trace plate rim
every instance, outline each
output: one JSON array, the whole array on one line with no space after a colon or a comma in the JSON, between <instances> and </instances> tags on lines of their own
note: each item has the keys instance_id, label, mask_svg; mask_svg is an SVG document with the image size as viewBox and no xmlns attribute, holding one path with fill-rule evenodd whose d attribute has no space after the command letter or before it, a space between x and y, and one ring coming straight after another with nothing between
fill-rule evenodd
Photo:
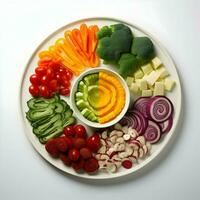
<instances>
[{"instance_id":1,"label":"plate rim","mask_svg":"<svg viewBox=\"0 0 200 200\"><path fill-rule=\"evenodd\" d=\"M118 18L110 17L104 17L98 16L96 17L91 17L78 19L64 25L58 28L46 37L39 43L31 54L27 62L26 63L22 73L19 90L18 96L18 100L20 105L18 108L19 109L21 122L23 123L23 129L25 133L25 134L32 146L41 157L50 164L58 170L60 170L66 174L75 177L91 180L109 180L135 174L140 171L145 167L146 167L156 159L158 159L159 154L165 150L171 140L173 135L177 132L177 127L180 122L180 119L182 111L182 91L181 82L178 70L174 61L174 60L168 51L158 39L147 30L140 27L138 24L132 23L128 20L123 20ZM165 143L162 147L155 151L150 160L148 160L149 156L146 161L146 163L144 159L144 161L138 165L136 165L140 167L134 167L137 169L130 171L128 174L125 170L126 173L119 173L121 174L116 173L109 177L110 176L99 176L84 174L79 174L75 172L74 173L68 172L62 169L50 161L50 159L46 158L36 147L26 132L27 132L26 128L22 103L22 86L24 82L25 78L25 75L32 60L40 48L50 39L68 26L72 26L75 24L80 23L84 21L93 21L96 20L104 20L115 21L121 23L127 24L127 25L136 29L144 33L150 37L163 52L165 57L171 62L174 69L176 71L179 83L176 87L180 87L178 88L180 95L180 103L176 108L176 110L178 110L177 116L177 120L176 125L172 127L172 132L171 136L161 142L165 142Z\"/></svg>"}]
</instances>

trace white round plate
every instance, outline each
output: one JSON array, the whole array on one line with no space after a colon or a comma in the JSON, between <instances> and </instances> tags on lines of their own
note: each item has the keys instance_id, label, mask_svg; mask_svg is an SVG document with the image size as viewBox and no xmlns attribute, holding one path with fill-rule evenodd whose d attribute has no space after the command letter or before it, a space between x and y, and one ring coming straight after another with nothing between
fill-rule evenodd
<instances>
[{"instance_id":1,"label":"white round plate","mask_svg":"<svg viewBox=\"0 0 200 200\"><path fill-rule=\"evenodd\" d=\"M69 174L84 178L91 179L110 179L130 174L131 173L135 173L155 159L168 143L175 131L180 115L181 107L181 89L180 82L177 71L172 59L168 53L158 40L153 37L146 31L134 25L127 22L116 19L106 18L91 18L87 19L84 19L77 21L71 23L59 29L46 38L37 48L29 60L26 67L22 78L20 92L20 103L22 118L24 125L26 134L28 138L38 153L45 159L54 166L63 171ZM59 159L55 159L50 156L46 151L44 147L32 132L32 128L25 116L25 113L28 109L26 103L31 97L28 91L29 84L29 79L30 75L34 73L34 70L37 65L38 57L38 52L46 49L55 42L56 39L63 36L64 31L79 27L81 23L85 23L88 25L96 24L100 27L104 25L109 25L117 23L123 23L131 28L135 36L146 36L150 37L154 44L156 51L156 53L170 73L172 79L176 80L176 85L172 92L167 94L167 95L173 103L175 109L174 116L174 121L173 126L168 134L163 138L161 142L154 145L151 151L151 155L146 158L142 160L136 165L132 168L128 170L121 168L118 172L111 174L104 172L100 172L94 175L89 175L85 173L81 174L76 173L73 169L66 166ZM88 133L91 134L93 130L88 126L87 129ZM69 98L61 97L69 103ZM103 65L101 61L101 66L109 68L110 66ZM110 68L115 69L113 67Z\"/></svg>"}]
</instances>

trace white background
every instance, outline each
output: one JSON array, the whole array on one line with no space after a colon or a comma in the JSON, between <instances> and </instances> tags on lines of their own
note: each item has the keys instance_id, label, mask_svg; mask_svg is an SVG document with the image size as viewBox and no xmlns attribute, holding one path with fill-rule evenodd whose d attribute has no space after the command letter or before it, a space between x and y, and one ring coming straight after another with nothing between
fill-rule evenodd
<instances>
[{"instance_id":1,"label":"white background","mask_svg":"<svg viewBox=\"0 0 200 200\"><path fill-rule=\"evenodd\" d=\"M189 199L196 200L200 199L200 114L200 77L200 6L200 0L100 0L94 1L82 0L58 0L52 1L48 0L32 1L22 0L4 1L0 0L0 7L0 200L9 200L42 199L47 200L86 199L90 200L111 199L152 199L157 200L164 199L185 200ZM102 182L81 180L66 175L58 171L42 159L32 147L25 135L19 114L19 101L18 101L20 82L25 65L29 57L39 43L48 35L61 26L78 19L95 16L105 16L119 18L141 26L159 39L168 50L176 62L181 79L183 91L183 114L177 132L177 136L166 151L152 164L136 176L127 177L113 181Z\"/></svg>"}]
</instances>

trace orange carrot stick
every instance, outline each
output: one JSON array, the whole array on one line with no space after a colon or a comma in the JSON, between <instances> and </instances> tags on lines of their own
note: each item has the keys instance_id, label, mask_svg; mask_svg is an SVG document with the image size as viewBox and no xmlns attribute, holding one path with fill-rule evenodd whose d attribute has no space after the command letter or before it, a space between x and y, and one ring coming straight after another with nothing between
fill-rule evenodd
<instances>
[{"instance_id":1,"label":"orange carrot stick","mask_svg":"<svg viewBox=\"0 0 200 200\"><path fill-rule=\"evenodd\" d=\"M88 29L86 24L81 24L80 29L81 36L83 45L83 51L86 52L87 52L87 48L88 38Z\"/></svg>"}]
</instances>

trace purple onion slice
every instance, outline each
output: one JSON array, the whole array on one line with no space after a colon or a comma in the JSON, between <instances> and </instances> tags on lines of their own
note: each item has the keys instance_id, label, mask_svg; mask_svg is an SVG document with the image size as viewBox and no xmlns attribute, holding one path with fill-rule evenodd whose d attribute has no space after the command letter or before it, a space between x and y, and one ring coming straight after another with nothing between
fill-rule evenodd
<instances>
[{"instance_id":1,"label":"purple onion slice","mask_svg":"<svg viewBox=\"0 0 200 200\"><path fill-rule=\"evenodd\" d=\"M150 120L149 119L147 128L144 134L145 139L151 143L151 144L155 143L159 141L161 137L161 130L159 126L156 122Z\"/></svg>"},{"instance_id":2,"label":"purple onion slice","mask_svg":"<svg viewBox=\"0 0 200 200\"><path fill-rule=\"evenodd\" d=\"M169 132L173 124L173 118L172 115L169 119L161 123L158 124L160 125L162 134Z\"/></svg>"},{"instance_id":3,"label":"purple onion slice","mask_svg":"<svg viewBox=\"0 0 200 200\"><path fill-rule=\"evenodd\" d=\"M135 109L141 112L146 119L148 117L147 110L147 105L149 104L150 98L148 97L141 97L139 98L135 101L135 102L133 106L133 109Z\"/></svg>"},{"instance_id":4,"label":"purple onion slice","mask_svg":"<svg viewBox=\"0 0 200 200\"><path fill-rule=\"evenodd\" d=\"M171 117L173 113L173 106L171 102L167 97L163 96L156 96L151 98L148 105L147 106L147 112L149 119L151 119L155 121L160 123L165 121Z\"/></svg>"},{"instance_id":5,"label":"purple onion slice","mask_svg":"<svg viewBox=\"0 0 200 200\"><path fill-rule=\"evenodd\" d=\"M135 110L134 111L130 111L125 115L132 120L132 123L129 125L134 129L141 135L143 135L146 129L148 124L147 120L139 111Z\"/></svg>"}]
</instances>

